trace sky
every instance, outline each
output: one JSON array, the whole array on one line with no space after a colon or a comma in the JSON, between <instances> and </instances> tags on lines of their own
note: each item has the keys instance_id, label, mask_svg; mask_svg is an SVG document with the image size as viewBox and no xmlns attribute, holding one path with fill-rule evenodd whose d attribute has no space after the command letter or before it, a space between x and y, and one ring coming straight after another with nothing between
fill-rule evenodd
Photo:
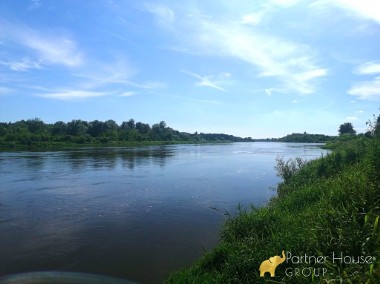
<instances>
[{"instance_id":1,"label":"sky","mask_svg":"<svg viewBox=\"0 0 380 284\"><path fill-rule=\"evenodd\" d=\"M119 124L132 118L136 121L152 124L163 121L176 130L189 132L222 133L255 138L281 137L291 133L318 133L337 136L340 123L351 122L358 133L366 131L366 122L380 112L380 0L267 0L198 0L177 1L173 0L101 0L83 1L61 0L0 0L0 122L13 122L24 119L40 118L47 123L80 119L88 121L113 119Z\"/></svg>"}]
</instances>

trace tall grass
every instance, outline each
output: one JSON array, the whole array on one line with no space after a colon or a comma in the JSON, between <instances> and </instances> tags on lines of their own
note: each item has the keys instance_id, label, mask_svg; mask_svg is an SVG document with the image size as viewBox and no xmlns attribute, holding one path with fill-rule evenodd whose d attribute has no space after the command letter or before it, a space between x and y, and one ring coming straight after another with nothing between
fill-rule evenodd
<instances>
[{"instance_id":1,"label":"tall grass","mask_svg":"<svg viewBox=\"0 0 380 284\"><path fill-rule=\"evenodd\" d=\"M266 207L241 210L238 216L230 217L225 224L220 237L220 241L216 248L207 253L192 267L174 273L167 279L166 283L379 283L380 275L380 230L379 226L380 206L380 142L378 138L362 138L348 141L341 145L330 155L308 162L298 159L285 162L279 158L276 167L278 174L284 180L277 186L278 196L272 199ZM276 271L276 277L270 278L268 274L263 278L259 277L259 266L262 261L274 255L280 255L282 250L298 255L329 256L323 264L295 264L290 262L281 264ZM373 263L359 264L346 263L332 260L332 253L353 257L373 257ZM286 273L287 269L307 269L312 266L314 268L327 269L324 275L297 276Z\"/></svg>"}]
</instances>

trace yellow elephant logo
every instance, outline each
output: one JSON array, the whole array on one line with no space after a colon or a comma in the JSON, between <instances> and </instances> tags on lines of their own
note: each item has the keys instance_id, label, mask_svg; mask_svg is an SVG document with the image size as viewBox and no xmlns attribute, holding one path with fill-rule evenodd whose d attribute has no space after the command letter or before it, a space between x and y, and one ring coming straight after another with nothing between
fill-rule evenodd
<instances>
[{"instance_id":1,"label":"yellow elephant logo","mask_svg":"<svg viewBox=\"0 0 380 284\"><path fill-rule=\"evenodd\" d=\"M259 269L260 273L260 277L264 277L265 273L268 272L269 272L271 277L275 277L275 270L277 266L285 261L286 259L284 251L282 251L282 257L278 256L274 256L269 258L269 259L262 262Z\"/></svg>"}]
</instances>

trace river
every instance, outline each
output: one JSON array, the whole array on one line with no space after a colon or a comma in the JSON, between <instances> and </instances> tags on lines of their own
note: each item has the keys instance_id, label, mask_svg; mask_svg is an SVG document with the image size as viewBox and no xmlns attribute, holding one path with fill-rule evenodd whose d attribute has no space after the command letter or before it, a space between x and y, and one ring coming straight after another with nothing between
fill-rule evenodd
<instances>
[{"instance_id":1,"label":"river","mask_svg":"<svg viewBox=\"0 0 380 284\"><path fill-rule=\"evenodd\" d=\"M245 143L153 146L147 147L86 148L47 152L0 152L0 276L22 272L54 270L84 272L117 277L143 283L156 283L162 281L170 272L190 265L201 256L203 252L215 246L222 225L226 218L225 212L236 213L238 203L247 208L250 204L262 207L275 193L274 188L280 180L276 175L274 168L276 156L314 159L327 152L315 144L275 143Z\"/></svg>"}]
</instances>

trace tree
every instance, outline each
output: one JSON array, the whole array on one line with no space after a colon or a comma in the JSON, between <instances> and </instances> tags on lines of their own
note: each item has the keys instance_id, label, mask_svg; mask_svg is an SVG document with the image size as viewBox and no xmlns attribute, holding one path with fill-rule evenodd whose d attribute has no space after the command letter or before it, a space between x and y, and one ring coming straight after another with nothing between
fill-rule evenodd
<instances>
[{"instance_id":1,"label":"tree","mask_svg":"<svg viewBox=\"0 0 380 284\"><path fill-rule=\"evenodd\" d=\"M88 133L93 137L98 137L103 133L105 129L104 122L97 120L95 120L89 123Z\"/></svg>"},{"instance_id":2,"label":"tree","mask_svg":"<svg viewBox=\"0 0 380 284\"><path fill-rule=\"evenodd\" d=\"M347 122L345 123L341 125L340 124L339 131L339 135L347 134L351 134L355 135L356 133L356 132L353 127L352 124L353 123Z\"/></svg>"},{"instance_id":3,"label":"tree","mask_svg":"<svg viewBox=\"0 0 380 284\"><path fill-rule=\"evenodd\" d=\"M29 119L24 123L27 125L28 129L31 133L36 134L43 131L44 127L45 126L43 121L42 120L38 118L33 118L35 119Z\"/></svg>"},{"instance_id":4,"label":"tree","mask_svg":"<svg viewBox=\"0 0 380 284\"><path fill-rule=\"evenodd\" d=\"M88 123L79 119L77 120L72 120L71 122L67 123L67 131L69 135L76 136L83 136L86 134L88 127Z\"/></svg>"},{"instance_id":5,"label":"tree","mask_svg":"<svg viewBox=\"0 0 380 284\"><path fill-rule=\"evenodd\" d=\"M66 123L62 121L59 121L55 123L54 124L52 127L52 134L55 135L65 135L67 132L68 127Z\"/></svg>"}]
</instances>

